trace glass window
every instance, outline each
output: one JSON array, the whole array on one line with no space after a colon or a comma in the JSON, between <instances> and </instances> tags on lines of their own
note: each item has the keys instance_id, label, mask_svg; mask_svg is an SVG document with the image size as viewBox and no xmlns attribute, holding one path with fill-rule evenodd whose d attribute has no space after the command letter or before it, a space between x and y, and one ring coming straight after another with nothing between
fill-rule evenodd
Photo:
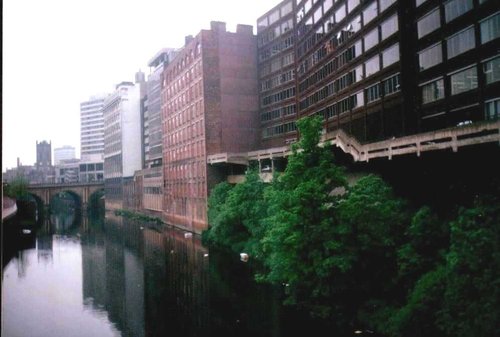
<instances>
[{"instance_id":1,"label":"glass window","mask_svg":"<svg viewBox=\"0 0 500 337\"><path fill-rule=\"evenodd\" d=\"M379 40L378 27L377 27L365 35L364 40L364 50L367 51L373 47L378 44Z\"/></svg>"},{"instance_id":2,"label":"glass window","mask_svg":"<svg viewBox=\"0 0 500 337\"><path fill-rule=\"evenodd\" d=\"M451 0L446 3L445 4L445 16L446 22L449 22L467 12L473 8L472 0Z\"/></svg>"},{"instance_id":3,"label":"glass window","mask_svg":"<svg viewBox=\"0 0 500 337\"><path fill-rule=\"evenodd\" d=\"M348 7L347 11L350 12L360 4L360 0L348 0Z\"/></svg>"},{"instance_id":4,"label":"glass window","mask_svg":"<svg viewBox=\"0 0 500 337\"><path fill-rule=\"evenodd\" d=\"M380 11L381 13L396 1L397 0L380 0Z\"/></svg>"},{"instance_id":5,"label":"glass window","mask_svg":"<svg viewBox=\"0 0 500 337\"><path fill-rule=\"evenodd\" d=\"M483 44L488 42L499 37L500 37L500 12L499 12L494 15L484 20L480 23L481 35L481 43Z\"/></svg>"},{"instance_id":6,"label":"glass window","mask_svg":"<svg viewBox=\"0 0 500 337\"><path fill-rule=\"evenodd\" d=\"M350 32L354 33L358 32L361 28L361 17L362 16L358 15L349 23L346 30L347 30Z\"/></svg>"},{"instance_id":7,"label":"glass window","mask_svg":"<svg viewBox=\"0 0 500 337\"><path fill-rule=\"evenodd\" d=\"M433 82L426 84L422 86L422 103L424 104L428 103L444 98L444 79L440 79Z\"/></svg>"},{"instance_id":8,"label":"glass window","mask_svg":"<svg viewBox=\"0 0 500 337\"><path fill-rule=\"evenodd\" d=\"M442 61L442 49L441 42L424 50L419 53L419 60L420 70L424 70L441 63Z\"/></svg>"},{"instance_id":9,"label":"glass window","mask_svg":"<svg viewBox=\"0 0 500 337\"><path fill-rule=\"evenodd\" d=\"M367 77L379 71L380 70L380 66L379 55L377 55L365 62L365 76Z\"/></svg>"},{"instance_id":10,"label":"glass window","mask_svg":"<svg viewBox=\"0 0 500 337\"><path fill-rule=\"evenodd\" d=\"M267 17L264 18L258 22L257 27L258 25L258 31L260 31L266 28L268 25Z\"/></svg>"},{"instance_id":11,"label":"glass window","mask_svg":"<svg viewBox=\"0 0 500 337\"><path fill-rule=\"evenodd\" d=\"M422 4L428 0L416 0L416 7L418 7Z\"/></svg>"},{"instance_id":12,"label":"glass window","mask_svg":"<svg viewBox=\"0 0 500 337\"><path fill-rule=\"evenodd\" d=\"M397 43L382 52L382 60L383 66L384 68L394 63L399 61L399 43Z\"/></svg>"},{"instance_id":13,"label":"glass window","mask_svg":"<svg viewBox=\"0 0 500 337\"><path fill-rule=\"evenodd\" d=\"M354 101L353 108L364 106L364 93L365 92L361 91L357 93L352 97L354 97Z\"/></svg>"},{"instance_id":14,"label":"glass window","mask_svg":"<svg viewBox=\"0 0 500 337\"><path fill-rule=\"evenodd\" d=\"M326 13L333 5L333 0L325 0L323 4L323 12Z\"/></svg>"},{"instance_id":15,"label":"glass window","mask_svg":"<svg viewBox=\"0 0 500 337\"><path fill-rule=\"evenodd\" d=\"M447 39L447 45L448 59L456 56L475 47L474 27L472 26L452 36Z\"/></svg>"},{"instance_id":16,"label":"glass window","mask_svg":"<svg viewBox=\"0 0 500 337\"><path fill-rule=\"evenodd\" d=\"M292 2L290 1L281 7L281 17L283 17L292 12L293 7L292 6Z\"/></svg>"},{"instance_id":17,"label":"glass window","mask_svg":"<svg viewBox=\"0 0 500 337\"><path fill-rule=\"evenodd\" d=\"M380 83L378 83L374 85L367 88L366 91L366 99L367 103L369 103L379 99L381 96Z\"/></svg>"},{"instance_id":18,"label":"glass window","mask_svg":"<svg viewBox=\"0 0 500 337\"><path fill-rule=\"evenodd\" d=\"M377 11L378 9L377 5L377 1L373 1L370 5L369 4L363 12L363 20L364 25L365 25L376 17L378 13Z\"/></svg>"},{"instance_id":19,"label":"glass window","mask_svg":"<svg viewBox=\"0 0 500 337\"><path fill-rule=\"evenodd\" d=\"M398 15L396 14L389 18L384 21L381 25L381 39L383 40L398 31Z\"/></svg>"},{"instance_id":20,"label":"glass window","mask_svg":"<svg viewBox=\"0 0 500 337\"><path fill-rule=\"evenodd\" d=\"M271 25L277 21L279 20L280 16L280 14L278 10L275 11L269 15L269 25Z\"/></svg>"},{"instance_id":21,"label":"glass window","mask_svg":"<svg viewBox=\"0 0 500 337\"><path fill-rule=\"evenodd\" d=\"M500 99L496 99L488 102L485 102L485 119L488 120L496 120L500 118Z\"/></svg>"},{"instance_id":22,"label":"glass window","mask_svg":"<svg viewBox=\"0 0 500 337\"><path fill-rule=\"evenodd\" d=\"M418 33L418 37L421 38L426 35L439 28L440 26L440 13L439 8L436 8L428 14L419 20L417 24Z\"/></svg>"},{"instance_id":23,"label":"glass window","mask_svg":"<svg viewBox=\"0 0 500 337\"><path fill-rule=\"evenodd\" d=\"M344 19L346 15L346 8L345 4L341 6L335 11L335 22L337 22L337 23Z\"/></svg>"},{"instance_id":24,"label":"glass window","mask_svg":"<svg viewBox=\"0 0 500 337\"><path fill-rule=\"evenodd\" d=\"M322 16L322 8L320 5L314 13L314 23L315 23L319 22Z\"/></svg>"},{"instance_id":25,"label":"glass window","mask_svg":"<svg viewBox=\"0 0 500 337\"><path fill-rule=\"evenodd\" d=\"M485 76L486 80L486 84L489 84L495 82L500 81L500 57L491 60L483 63L483 69Z\"/></svg>"},{"instance_id":26,"label":"glass window","mask_svg":"<svg viewBox=\"0 0 500 337\"><path fill-rule=\"evenodd\" d=\"M450 77L451 89L451 94L453 95L468 91L477 88L478 83L477 78L477 68L474 66L470 68L451 75Z\"/></svg>"},{"instance_id":27,"label":"glass window","mask_svg":"<svg viewBox=\"0 0 500 337\"><path fill-rule=\"evenodd\" d=\"M384 95L386 96L391 94L400 90L400 74L397 74L383 81Z\"/></svg>"}]
</instances>

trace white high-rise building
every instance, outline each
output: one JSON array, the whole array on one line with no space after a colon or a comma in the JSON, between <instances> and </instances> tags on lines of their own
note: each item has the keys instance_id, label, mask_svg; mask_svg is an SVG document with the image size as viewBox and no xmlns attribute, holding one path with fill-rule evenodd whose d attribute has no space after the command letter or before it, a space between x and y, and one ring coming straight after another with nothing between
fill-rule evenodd
<instances>
[{"instance_id":1,"label":"white high-rise building","mask_svg":"<svg viewBox=\"0 0 500 337\"><path fill-rule=\"evenodd\" d=\"M65 160L74 159L76 158L75 151L75 147L67 145L65 145L59 148L54 148L54 164L57 165L61 164L61 161Z\"/></svg>"},{"instance_id":2,"label":"white high-rise building","mask_svg":"<svg viewBox=\"0 0 500 337\"><path fill-rule=\"evenodd\" d=\"M122 82L116 86L116 91L106 98L103 106L104 124L105 133L104 142L104 175L106 199L106 208L114 209L123 207L124 197L124 185L133 180L134 172L141 169L142 165L141 130L141 118L140 105L144 83Z\"/></svg>"},{"instance_id":3,"label":"white high-rise building","mask_svg":"<svg viewBox=\"0 0 500 337\"><path fill-rule=\"evenodd\" d=\"M81 133L81 162L89 162L102 163L104 159L104 125L103 108L105 97L103 94L98 96L93 96L87 101L80 103L81 127L80 131Z\"/></svg>"}]
</instances>

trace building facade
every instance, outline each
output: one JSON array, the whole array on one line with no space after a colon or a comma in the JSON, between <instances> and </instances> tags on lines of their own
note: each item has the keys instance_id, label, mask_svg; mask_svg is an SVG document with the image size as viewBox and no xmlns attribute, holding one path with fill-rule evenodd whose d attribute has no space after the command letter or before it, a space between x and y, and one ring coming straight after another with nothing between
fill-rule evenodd
<instances>
[{"instance_id":1,"label":"building facade","mask_svg":"<svg viewBox=\"0 0 500 337\"><path fill-rule=\"evenodd\" d=\"M55 183L74 183L79 182L79 176L80 160L74 158L72 159L67 159L59 161L59 163L55 165Z\"/></svg>"},{"instance_id":2,"label":"building facade","mask_svg":"<svg viewBox=\"0 0 500 337\"><path fill-rule=\"evenodd\" d=\"M103 107L105 99L105 95L98 95L88 98L90 100L80 103L80 141L81 149L80 154L82 162L103 162L104 148L104 124Z\"/></svg>"},{"instance_id":3,"label":"building facade","mask_svg":"<svg viewBox=\"0 0 500 337\"><path fill-rule=\"evenodd\" d=\"M500 19L498 2L491 0L413 0L409 1L383 0L362 1L358 0L324 1L303 0L299 1L284 1L258 19L259 58L262 140L262 148L286 145L296 139L294 120L303 116L318 115L323 116L325 133L341 129L361 143L372 143L377 141L480 122L498 118ZM293 43L295 63L283 47ZM287 75L289 62L294 65L295 75ZM281 84L281 79L287 79L295 77L295 82ZM293 21L293 32L287 30L289 20ZM295 95L295 108L287 108L293 104L292 94ZM283 117L283 111L290 112L288 119ZM290 9L294 15L290 18Z\"/></svg>"},{"instance_id":4,"label":"building facade","mask_svg":"<svg viewBox=\"0 0 500 337\"><path fill-rule=\"evenodd\" d=\"M134 172L141 169L142 163L141 128L140 108L142 87L145 83L122 82L116 86L115 92L110 95L105 99L103 107L104 125L104 162L105 200L106 208L113 209L118 209L123 208L124 199L127 197L123 191L131 192L124 187L133 181Z\"/></svg>"},{"instance_id":5,"label":"building facade","mask_svg":"<svg viewBox=\"0 0 500 337\"><path fill-rule=\"evenodd\" d=\"M58 165L64 160L68 160L75 159L75 157L76 159L75 148L71 146L66 145L64 146L59 148L55 148L54 151L54 165Z\"/></svg>"},{"instance_id":6,"label":"building facade","mask_svg":"<svg viewBox=\"0 0 500 337\"><path fill-rule=\"evenodd\" d=\"M226 31L225 23L211 22L211 30L203 30L194 38L188 37L184 46L166 68L164 72L163 97L163 129L164 201L163 208L165 217L168 222L199 233L207 227L207 197L209 189L222 178L215 168L207 166L207 156L215 153L248 151L256 148L258 140L258 107L256 41L251 26L238 25L235 33Z\"/></svg>"},{"instance_id":7,"label":"building facade","mask_svg":"<svg viewBox=\"0 0 500 337\"><path fill-rule=\"evenodd\" d=\"M54 168L52 165L52 153L51 142L44 141L36 142L36 153L35 174L33 178L33 183L54 183L55 179L55 173Z\"/></svg>"}]
</instances>

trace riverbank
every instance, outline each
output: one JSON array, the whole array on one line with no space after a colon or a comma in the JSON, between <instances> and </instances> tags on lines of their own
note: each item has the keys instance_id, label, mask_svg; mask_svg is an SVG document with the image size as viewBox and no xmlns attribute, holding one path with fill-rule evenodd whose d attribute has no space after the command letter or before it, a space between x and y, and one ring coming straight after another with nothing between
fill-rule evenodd
<instances>
[{"instance_id":1,"label":"riverbank","mask_svg":"<svg viewBox=\"0 0 500 337\"><path fill-rule=\"evenodd\" d=\"M4 221L12 217L13 216L17 213L17 209L16 200L11 198L7 197L4 196L2 202L2 221Z\"/></svg>"}]
</instances>

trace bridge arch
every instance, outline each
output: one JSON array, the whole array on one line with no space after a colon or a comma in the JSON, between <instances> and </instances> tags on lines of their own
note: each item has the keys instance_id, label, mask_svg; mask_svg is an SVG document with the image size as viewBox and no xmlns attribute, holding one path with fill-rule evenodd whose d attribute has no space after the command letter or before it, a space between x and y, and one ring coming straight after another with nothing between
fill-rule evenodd
<instances>
[{"instance_id":1,"label":"bridge arch","mask_svg":"<svg viewBox=\"0 0 500 337\"><path fill-rule=\"evenodd\" d=\"M104 184L101 180L97 182L81 183L57 184L50 184L28 185L28 192L37 196L43 201L44 205L50 205L50 202L54 196L62 192L66 192L78 197L81 202L82 209L86 209L89 201L90 196L97 191L104 189Z\"/></svg>"}]
</instances>

